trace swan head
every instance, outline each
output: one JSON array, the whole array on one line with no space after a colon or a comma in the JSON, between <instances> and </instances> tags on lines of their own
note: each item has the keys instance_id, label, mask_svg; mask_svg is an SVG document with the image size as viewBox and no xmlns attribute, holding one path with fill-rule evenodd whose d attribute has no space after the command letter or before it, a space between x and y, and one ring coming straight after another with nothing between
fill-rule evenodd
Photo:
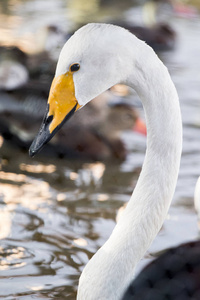
<instances>
[{"instance_id":1,"label":"swan head","mask_svg":"<svg viewBox=\"0 0 200 300\"><path fill-rule=\"evenodd\" d=\"M61 51L56 70L55 77L52 83L49 95L46 114L38 134L34 140L30 148L30 155L33 156L51 139L67 119L72 116L77 109L81 108L91 100L117 83L126 83L128 77L134 67L134 62L128 58L133 56L130 51L138 51L138 46L133 49L128 44L130 38L135 39L135 43L141 42L133 35L123 28L117 26L106 24L88 24L79 29L66 43Z\"/></svg>"}]
</instances>

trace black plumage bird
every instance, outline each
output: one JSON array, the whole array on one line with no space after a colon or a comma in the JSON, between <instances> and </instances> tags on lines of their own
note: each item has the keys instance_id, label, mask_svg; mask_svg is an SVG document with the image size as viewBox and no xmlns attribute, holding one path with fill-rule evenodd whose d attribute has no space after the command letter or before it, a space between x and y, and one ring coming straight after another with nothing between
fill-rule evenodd
<instances>
[{"instance_id":1,"label":"black plumage bird","mask_svg":"<svg viewBox=\"0 0 200 300\"><path fill-rule=\"evenodd\" d=\"M195 241L170 249L163 254L147 266L143 270L136 278L129 287L121 300L128 300L132 299L137 300L200 300L200 241Z\"/></svg>"}]
</instances>

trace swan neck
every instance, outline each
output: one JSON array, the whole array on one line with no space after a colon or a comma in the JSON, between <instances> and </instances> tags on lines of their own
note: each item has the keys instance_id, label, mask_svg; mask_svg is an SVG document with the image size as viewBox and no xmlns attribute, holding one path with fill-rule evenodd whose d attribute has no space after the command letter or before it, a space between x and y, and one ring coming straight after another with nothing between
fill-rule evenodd
<instances>
[{"instance_id":1,"label":"swan neck","mask_svg":"<svg viewBox=\"0 0 200 300\"><path fill-rule=\"evenodd\" d=\"M135 266L145 253L158 233L166 217L175 189L179 169L182 145L182 132L181 117L178 96L173 83L166 68L151 49L145 44L141 45L139 58L136 63L134 59L134 72L128 74L128 79L123 81L128 85L134 88L140 97L143 104L146 119L147 129L147 149L141 173L134 191L128 204L120 219L107 242L104 244L88 263L81 276L78 295L78 299L106 299L115 300L120 299L128 285L132 280ZM92 286L95 286L94 294L91 293ZM130 56L128 62L130 66L131 59Z\"/></svg>"}]
</instances>

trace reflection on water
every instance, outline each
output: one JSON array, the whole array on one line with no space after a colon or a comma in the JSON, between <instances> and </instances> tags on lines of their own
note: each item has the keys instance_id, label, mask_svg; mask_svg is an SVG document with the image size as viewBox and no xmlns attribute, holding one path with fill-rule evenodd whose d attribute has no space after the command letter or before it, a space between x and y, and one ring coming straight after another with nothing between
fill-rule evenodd
<instances>
[{"instance_id":1,"label":"reflection on water","mask_svg":"<svg viewBox=\"0 0 200 300\"><path fill-rule=\"evenodd\" d=\"M1 155L0 176L0 296L4 299L28 299L32 297L38 299L74 299L76 294L78 279L84 266L101 245L106 241L115 225L116 216L119 208L127 202L136 183L144 157L146 138L129 133L124 133L124 140L130 152L126 160L122 163L114 164L110 162L105 163L55 159L49 157L29 158L28 154L13 148L0 139ZM173 52L162 54L162 58L168 66L179 93L184 127L184 146L179 178L174 200L166 221L162 229L145 258L138 267L138 270L161 250L188 240L196 239L198 234L196 216L193 205L193 193L196 180L200 173L200 79L199 75L200 63L198 59L200 49L200 45L198 40L200 25L198 18L194 20L172 18L171 23L177 32L178 40L176 48ZM2 42L21 42L24 47L32 43L32 39L38 29L50 19L64 26L73 22L67 16L69 10L82 5L81 1L4 1L1 9L1 25L0 36ZM88 1L84 9L89 16L91 8L100 18L110 13L104 9L98 11L100 1ZM19 29L29 18L30 23L24 28ZM77 16L71 14L75 20ZM2 26L4 21L7 26ZM32 33L28 32L31 27Z\"/></svg>"},{"instance_id":2,"label":"reflection on water","mask_svg":"<svg viewBox=\"0 0 200 300\"><path fill-rule=\"evenodd\" d=\"M29 0L25 1L19 0L8 0L2 2L0 5L0 42L7 45L13 45L13 44L30 53L34 53L43 50L46 45L46 39L47 35L46 26L58 24L57 25L66 32L72 32L79 26L84 23L93 22L105 21L120 15L120 13L130 6L130 0L120 1L114 1L110 0L105 2L100 0L89 0L85 1L77 0L61 0L57 1L51 0L46 1L44 0ZM58 36L54 39L58 40Z\"/></svg>"},{"instance_id":3,"label":"reflection on water","mask_svg":"<svg viewBox=\"0 0 200 300\"><path fill-rule=\"evenodd\" d=\"M55 161L50 165L45 162L36 162L26 157L22 164L23 155L19 160L15 160L15 173L11 172L13 165L9 163L9 157L7 163L2 164L0 174L0 200L1 217L0 221L1 243L1 254L0 271L3 271L4 276L0 282L0 296L18 294L42 296L46 294L68 299L72 299L75 294L78 278L83 267L95 251L105 242L114 226L117 208L128 199L128 195L122 195L115 189L116 179L120 172L119 166L107 170L104 163L90 163L80 162L75 164L67 161ZM10 277L13 281L12 290L8 289ZM102 184L105 179L106 185ZM123 188L121 184L121 193Z\"/></svg>"}]
</instances>

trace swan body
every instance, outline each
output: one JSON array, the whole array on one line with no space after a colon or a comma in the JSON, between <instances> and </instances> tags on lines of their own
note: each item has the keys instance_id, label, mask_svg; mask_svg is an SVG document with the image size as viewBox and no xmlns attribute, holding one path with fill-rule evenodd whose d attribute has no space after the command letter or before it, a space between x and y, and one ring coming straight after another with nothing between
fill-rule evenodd
<instances>
[{"instance_id":1,"label":"swan body","mask_svg":"<svg viewBox=\"0 0 200 300\"><path fill-rule=\"evenodd\" d=\"M176 300L180 299L189 300L196 300L200 299L200 241L196 241L183 244L177 247L169 249L142 270L142 271L131 284L121 300L128 300L132 299L136 300L161 299Z\"/></svg>"},{"instance_id":2,"label":"swan body","mask_svg":"<svg viewBox=\"0 0 200 300\"><path fill-rule=\"evenodd\" d=\"M106 24L88 24L77 31L67 42L61 52L58 62L55 77L49 95L47 112L39 132L30 149L30 155L34 156L51 138L65 121L79 108L84 106L92 99L117 83L123 83L135 89L141 99L144 109L147 127L147 148L142 170L135 189L127 206L108 240L97 252L88 263L84 269L80 278L77 298L83 300L105 299L114 300L120 299L133 278L135 266L145 253L160 229L164 221L174 193L179 169L182 146L182 126L178 95L167 69L150 47L126 30L120 27Z\"/></svg>"}]
</instances>

